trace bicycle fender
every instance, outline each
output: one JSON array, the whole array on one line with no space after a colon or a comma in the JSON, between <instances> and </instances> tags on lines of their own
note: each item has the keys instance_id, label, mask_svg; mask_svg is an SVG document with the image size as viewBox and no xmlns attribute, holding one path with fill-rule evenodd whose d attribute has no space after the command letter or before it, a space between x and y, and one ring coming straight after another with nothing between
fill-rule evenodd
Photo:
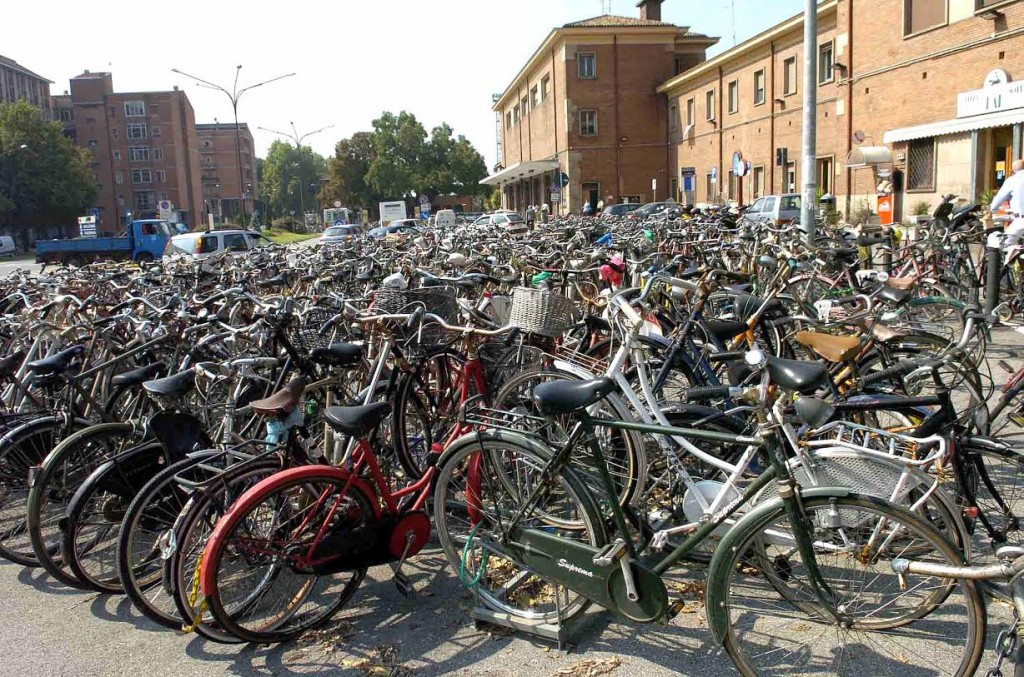
<instances>
[{"instance_id":1,"label":"bicycle fender","mask_svg":"<svg viewBox=\"0 0 1024 677\"><path fill-rule=\"evenodd\" d=\"M207 542L204 552L209 553L219 551L220 544L234 525L232 517L236 514L243 514L264 498L265 493L291 480L319 477L330 477L341 482L351 482L351 486L365 495L374 509L374 519L380 519L381 515L377 492L366 481L344 469L329 466L311 465L292 468L271 475L249 489L238 498L218 521ZM203 596L212 596L216 591L214 576L214 568L203 563L200 578L200 588Z\"/></svg>"},{"instance_id":2,"label":"bicycle fender","mask_svg":"<svg viewBox=\"0 0 1024 677\"><path fill-rule=\"evenodd\" d=\"M77 489L68 503L65 517L79 513L80 504L90 496L100 483L104 484L104 490L130 498L134 496L155 473L164 466L163 452L158 442L152 441L142 443L119 454L96 468Z\"/></svg>"},{"instance_id":3,"label":"bicycle fender","mask_svg":"<svg viewBox=\"0 0 1024 677\"><path fill-rule=\"evenodd\" d=\"M758 521L766 515L779 510L782 504L782 498L775 497L755 507L741 517L726 533L716 549L708 571L707 590L705 600L720 599L719 589L725 586L730 572L726 564L738 542L746 536L744 522L750 523ZM714 641L720 644L724 641L729 622L728 616L724 609L708 603L707 610L709 625ZM816 487L807 489L797 488L801 497L808 498L846 497L856 492L844 487Z\"/></svg>"}]
</instances>

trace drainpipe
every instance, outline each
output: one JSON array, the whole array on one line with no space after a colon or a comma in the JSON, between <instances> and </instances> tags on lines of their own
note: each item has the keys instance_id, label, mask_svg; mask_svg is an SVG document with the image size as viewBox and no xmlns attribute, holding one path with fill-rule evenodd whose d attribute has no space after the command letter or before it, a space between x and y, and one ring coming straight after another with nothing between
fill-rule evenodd
<instances>
[{"instance_id":1,"label":"drainpipe","mask_svg":"<svg viewBox=\"0 0 1024 677\"><path fill-rule=\"evenodd\" d=\"M616 201L622 192L621 166L620 161L621 139L620 131L619 82L619 70L618 47L617 35L613 35L613 69L614 113L615 155L616 191L615 195ZM596 211L596 205L594 207Z\"/></svg>"},{"instance_id":2,"label":"drainpipe","mask_svg":"<svg viewBox=\"0 0 1024 677\"><path fill-rule=\"evenodd\" d=\"M846 3L847 11L847 50L846 63L847 67L846 78L846 116L847 120L846 131L846 153L848 158L853 146L852 138L854 129L853 124L853 79L854 69L853 36L854 25L853 16L853 5L852 0ZM847 166L845 170L846 180L845 215L848 220L851 212L852 200L852 182L853 170Z\"/></svg>"},{"instance_id":3,"label":"drainpipe","mask_svg":"<svg viewBox=\"0 0 1024 677\"><path fill-rule=\"evenodd\" d=\"M723 83L724 73L723 69L720 65L718 68L718 83L716 95L716 116L718 135L718 181L717 185L719 194L723 193L722 187L727 178L727 174L724 170L724 133L723 129L724 125L723 88Z\"/></svg>"},{"instance_id":4,"label":"drainpipe","mask_svg":"<svg viewBox=\"0 0 1024 677\"><path fill-rule=\"evenodd\" d=\"M770 102L770 122L769 135L770 155L768 163L769 167L769 188L765 192L763 185L761 188L765 195L772 195L775 191L775 176L776 164L775 160L776 148L775 136L776 106L775 98L776 88L776 45L774 39L770 43L770 64L768 77L770 78L767 94Z\"/></svg>"},{"instance_id":5,"label":"drainpipe","mask_svg":"<svg viewBox=\"0 0 1024 677\"><path fill-rule=\"evenodd\" d=\"M561 159L558 140L559 140L559 129L557 117L559 105L558 104L556 69L556 64L555 49L551 48L551 98L553 110L553 127L555 151L555 157L558 164L558 168L555 172L561 172ZM566 191L562 189L560 197L557 214L564 214L567 198ZM556 212L555 205L552 205L551 212L553 216ZM567 164L566 171L568 168L568 154L567 157Z\"/></svg>"}]
</instances>

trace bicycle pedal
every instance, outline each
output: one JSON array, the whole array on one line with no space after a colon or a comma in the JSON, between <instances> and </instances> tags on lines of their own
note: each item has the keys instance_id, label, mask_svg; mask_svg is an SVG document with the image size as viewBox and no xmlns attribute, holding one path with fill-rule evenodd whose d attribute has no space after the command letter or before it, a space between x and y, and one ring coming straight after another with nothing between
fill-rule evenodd
<instances>
[{"instance_id":1,"label":"bicycle pedal","mask_svg":"<svg viewBox=\"0 0 1024 677\"><path fill-rule=\"evenodd\" d=\"M411 581L403 572L399 571L394 574L393 578L397 591L407 598L412 598L415 594L415 590Z\"/></svg>"},{"instance_id":2,"label":"bicycle pedal","mask_svg":"<svg viewBox=\"0 0 1024 677\"><path fill-rule=\"evenodd\" d=\"M996 554L998 559L1006 561L1016 559L1024 555L1024 547L1012 545L1008 546L1003 546L997 549Z\"/></svg>"},{"instance_id":3,"label":"bicycle pedal","mask_svg":"<svg viewBox=\"0 0 1024 677\"><path fill-rule=\"evenodd\" d=\"M661 623L667 625L672 622L671 621L683 611L685 607L685 601L681 598L677 598L670 601L662 618Z\"/></svg>"},{"instance_id":4,"label":"bicycle pedal","mask_svg":"<svg viewBox=\"0 0 1024 677\"><path fill-rule=\"evenodd\" d=\"M624 556L626 553L626 545L623 539L616 539L615 541L606 545L597 553L593 557L593 563L597 566L607 566Z\"/></svg>"}]
</instances>

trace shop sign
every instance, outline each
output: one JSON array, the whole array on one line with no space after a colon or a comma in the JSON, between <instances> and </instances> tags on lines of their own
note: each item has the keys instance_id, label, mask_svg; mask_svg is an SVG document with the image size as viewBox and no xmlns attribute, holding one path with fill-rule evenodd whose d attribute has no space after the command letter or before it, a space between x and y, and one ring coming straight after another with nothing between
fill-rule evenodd
<instances>
[{"instance_id":1,"label":"shop sign","mask_svg":"<svg viewBox=\"0 0 1024 677\"><path fill-rule=\"evenodd\" d=\"M1001 81L1001 78L991 78L986 78L986 86L981 89L959 93L957 100L957 117L962 118L994 112L1024 108L1024 80L1012 82Z\"/></svg>"}]
</instances>

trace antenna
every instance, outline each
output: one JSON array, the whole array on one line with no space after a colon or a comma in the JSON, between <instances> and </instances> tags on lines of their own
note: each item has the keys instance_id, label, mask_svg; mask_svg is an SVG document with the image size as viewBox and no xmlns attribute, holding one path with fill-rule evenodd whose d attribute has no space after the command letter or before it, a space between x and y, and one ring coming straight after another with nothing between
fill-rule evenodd
<instances>
[{"instance_id":1,"label":"antenna","mask_svg":"<svg viewBox=\"0 0 1024 677\"><path fill-rule=\"evenodd\" d=\"M612 10L612 0L601 0L602 14L611 14Z\"/></svg>"},{"instance_id":2,"label":"antenna","mask_svg":"<svg viewBox=\"0 0 1024 677\"><path fill-rule=\"evenodd\" d=\"M733 46L737 45L736 34L735 4L735 0L729 0L730 4L731 14L732 32L732 36Z\"/></svg>"}]
</instances>

